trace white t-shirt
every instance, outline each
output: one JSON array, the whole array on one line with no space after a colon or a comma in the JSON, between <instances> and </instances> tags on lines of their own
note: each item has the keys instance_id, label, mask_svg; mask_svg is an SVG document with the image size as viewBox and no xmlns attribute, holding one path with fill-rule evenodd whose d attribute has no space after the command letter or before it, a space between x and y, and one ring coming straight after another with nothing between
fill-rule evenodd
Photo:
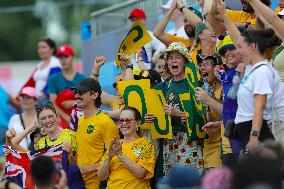
<instances>
[{"instance_id":1,"label":"white t-shirt","mask_svg":"<svg viewBox=\"0 0 284 189\"><path fill-rule=\"evenodd\" d=\"M244 76L241 81L238 92L237 97L238 107L236 116L235 123L241 123L246 121L250 121L253 119L254 109L254 94L267 95L267 100L265 106L263 115L263 119L271 123L272 115L272 109L273 103L275 103L275 107L277 111L277 115L273 118L276 120L284 120L284 87L280 80L280 78L278 74L271 65L268 61L261 61L254 65L247 65L246 67ZM264 63L266 65L260 65Z\"/></svg>"},{"instance_id":2,"label":"white t-shirt","mask_svg":"<svg viewBox=\"0 0 284 189\"><path fill-rule=\"evenodd\" d=\"M184 25L179 28L174 28L166 32L167 33L180 37L182 37L188 39L188 37L184 29Z\"/></svg>"},{"instance_id":3,"label":"white t-shirt","mask_svg":"<svg viewBox=\"0 0 284 189\"><path fill-rule=\"evenodd\" d=\"M24 127L21 122L20 115L18 114L16 114L12 116L9 122L8 127L9 129L14 128L16 133L17 134L23 131L24 131ZM30 144L31 143L29 133L20 143L20 144L23 148L28 149L28 148Z\"/></svg>"},{"instance_id":4,"label":"white t-shirt","mask_svg":"<svg viewBox=\"0 0 284 189\"><path fill-rule=\"evenodd\" d=\"M43 63L42 64L42 60L37 66L37 69L34 74L33 76L34 82L35 80L35 85L36 93L37 97L40 97L42 95L42 91L47 84L47 82L49 75L50 69L53 67L61 67L59 60L55 57L52 56L50 60L50 61L49 65L43 68L43 69L41 68Z\"/></svg>"},{"instance_id":5,"label":"white t-shirt","mask_svg":"<svg viewBox=\"0 0 284 189\"><path fill-rule=\"evenodd\" d=\"M153 32L149 31L148 32L149 34L153 40L145 45L144 47L148 58L149 62L152 62L152 58L153 54L157 51L162 51L160 50L166 49L166 46L153 35ZM134 68L138 68L138 63L137 65L134 55L133 57L132 55L130 60L133 65ZM145 63L144 61L144 64L147 68L151 69L151 63Z\"/></svg>"}]
</instances>

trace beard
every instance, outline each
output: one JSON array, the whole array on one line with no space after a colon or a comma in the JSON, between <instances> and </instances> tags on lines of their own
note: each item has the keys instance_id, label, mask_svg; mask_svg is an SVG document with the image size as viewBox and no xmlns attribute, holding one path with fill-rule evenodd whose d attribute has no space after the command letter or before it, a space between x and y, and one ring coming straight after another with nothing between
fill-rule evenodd
<instances>
[{"instance_id":1,"label":"beard","mask_svg":"<svg viewBox=\"0 0 284 189\"><path fill-rule=\"evenodd\" d=\"M194 37L195 37L195 29L193 29L189 31L185 30L185 32L189 38Z\"/></svg>"}]
</instances>

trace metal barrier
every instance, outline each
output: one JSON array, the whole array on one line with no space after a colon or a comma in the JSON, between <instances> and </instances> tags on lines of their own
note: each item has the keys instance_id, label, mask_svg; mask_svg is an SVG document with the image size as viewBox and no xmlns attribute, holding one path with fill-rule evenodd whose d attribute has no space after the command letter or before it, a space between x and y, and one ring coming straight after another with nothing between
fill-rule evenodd
<instances>
[{"instance_id":1,"label":"metal barrier","mask_svg":"<svg viewBox=\"0 0 284 189\"><path fill-rule=\"evenodd\" d=\"M92 21L92 34L94 38L102 34L126 27L126 26L131 24L128 20L128 15L130 11L136 7L142 8L146 12L148 20L157 19L162 13L161 5L166 3L168 0L130 0L125 2L125 0L107 0L111 2L112 1L116 3L113 6L91 13ZM196 6L198 1L194 0L186 0L187 4L192 6Z\"/></svg>"}]
</instances>

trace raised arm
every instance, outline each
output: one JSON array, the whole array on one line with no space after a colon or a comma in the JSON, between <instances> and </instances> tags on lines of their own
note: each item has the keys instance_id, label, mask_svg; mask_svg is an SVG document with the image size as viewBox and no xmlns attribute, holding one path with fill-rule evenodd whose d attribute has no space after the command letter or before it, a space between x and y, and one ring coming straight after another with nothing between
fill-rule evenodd
<instances>
[{"instance_id":1,"label":"raised arm","mask_svg":"<svg viewBox=\"0 0 284 189\"><path fill-rule=\"evenodd\" d=\"M105 61L105 57L103 56L99 56L97 57L96 57L94 62L93 64L92 77L93 79L98 81L99 73L102 65L104 65Z\"/></svg>"},{"instance_id":2,"label":"raised arm","mask_svg":"<svg viewBox=\"0 0 284 189\"><path fill-rule=\"evenodd\" d=\"M202 22L201 18L200 18L194 13L186 7L185 6L182 2L181 0L177 0L177 8L182 11L182 14L183 12L185 18L189 20L190 20L191 24L195 27L196 26Z\"/></svg>"},{"instance_id":3,"label":"raised arm","mask_svg":"<svg viewBox=\"0 0 284 189\"><path fill-rule=\"evenodd\" d=\"M218 10L217 4L218 3L214 2L213 3L210 10L205 14L206 18L206 20L210 25L215 33L218 34L224 35L226 33L226 29L227 30L225 25L224 22L223 18L218 18L214 16L219 13Z\"/></svg>"},{"instance_id":4,"label":"raised arm","mask_svg":"<svg viewBox=\"0 0 284 189\"><path fill-rule=\"evenodd\" d=\"M156 26L153 32L154 36L162 42L165 46L169 46L171 42L166 33L165 34L165 29L173 13L177 7L177 0L173 0L172 6L170 8L166 14L163 18Z\"/></svg>"},{"instance_id":5,"label":"raised arm","mask_svg":"<svg viewBox=\"0 0 284 189\"><path fill-rule=\"evenodd\" d=\"M20 144L21 141L30 133L34 130L37 124L37 120L34 120L34 121L31 126L30 124L26 129L19 133L13 138L12 139L12 143L16 145Z\"/></svg>"},{"instance_id":6,"label":"raised arm","mask_svg":"<svg viewBox=\"0 0 284 189\"><path fill-rule=\"evenodd\" d=\"M253 7L255 9L261 14L266 21L274 30L279 36L277 37L280 37L283 42L284 40L284 22L268 7L261 2L262 1L256 0L248 0L248 1Z\"/></svg>"},{"instance_id":7,"label":"raised arm","mask_svg":"<svg viewBox=\"0 0 284 189\"><path fill-rule=\"evenodd\" d=\"M14 128L10 129L6 132L6 145L12 146L15 150L20 151L28 151L25 149L21 146L19 144L13 143L13 138L16 137L16 133L14 129Z\"/></svg>"},{"instance_id":8,"label":"raised arm","mask_svg":"<svg viewBox=\"0 0 284 189\"><path fill-rule=\"evenodd\" d=\"M219 14L215 16L218 17L220 19L222 19L223 18L225 26L226 26L227 30L228 31L231 38L235 45L236 45L239 38L241 34L236 26L228 16L225 12L225 5L223 1L224 0L215 0L214 3L217 9Z\"/></svg>"}]
</instances>

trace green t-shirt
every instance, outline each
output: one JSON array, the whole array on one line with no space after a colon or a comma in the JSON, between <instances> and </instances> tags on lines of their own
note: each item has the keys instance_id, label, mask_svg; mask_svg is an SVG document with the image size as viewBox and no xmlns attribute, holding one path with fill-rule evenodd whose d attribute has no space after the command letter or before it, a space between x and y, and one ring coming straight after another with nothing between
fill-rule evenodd
<instances>
[{"instance_id":1,"label":"green t-shirt","mask_svg":"<svg viewBox=\"0 0 284 189\"><path fill-rule=\"evenodd\" d=\"M176 109L187 112L189 116L187 125L183 125L181 122L181 117L172 116L171 118L172 130L174 131L187 132L189 139L194 140L206 137L201 128L205 123L205 111L201 105L202 110L198 111L196 102L194 89L190 87L187 80L185 79L177 81L172 80L165 82L159 83L153 88L157 90L162 90L163 93L168 104L172 104L174 107Z\"/></svg>"}]
</instances>

